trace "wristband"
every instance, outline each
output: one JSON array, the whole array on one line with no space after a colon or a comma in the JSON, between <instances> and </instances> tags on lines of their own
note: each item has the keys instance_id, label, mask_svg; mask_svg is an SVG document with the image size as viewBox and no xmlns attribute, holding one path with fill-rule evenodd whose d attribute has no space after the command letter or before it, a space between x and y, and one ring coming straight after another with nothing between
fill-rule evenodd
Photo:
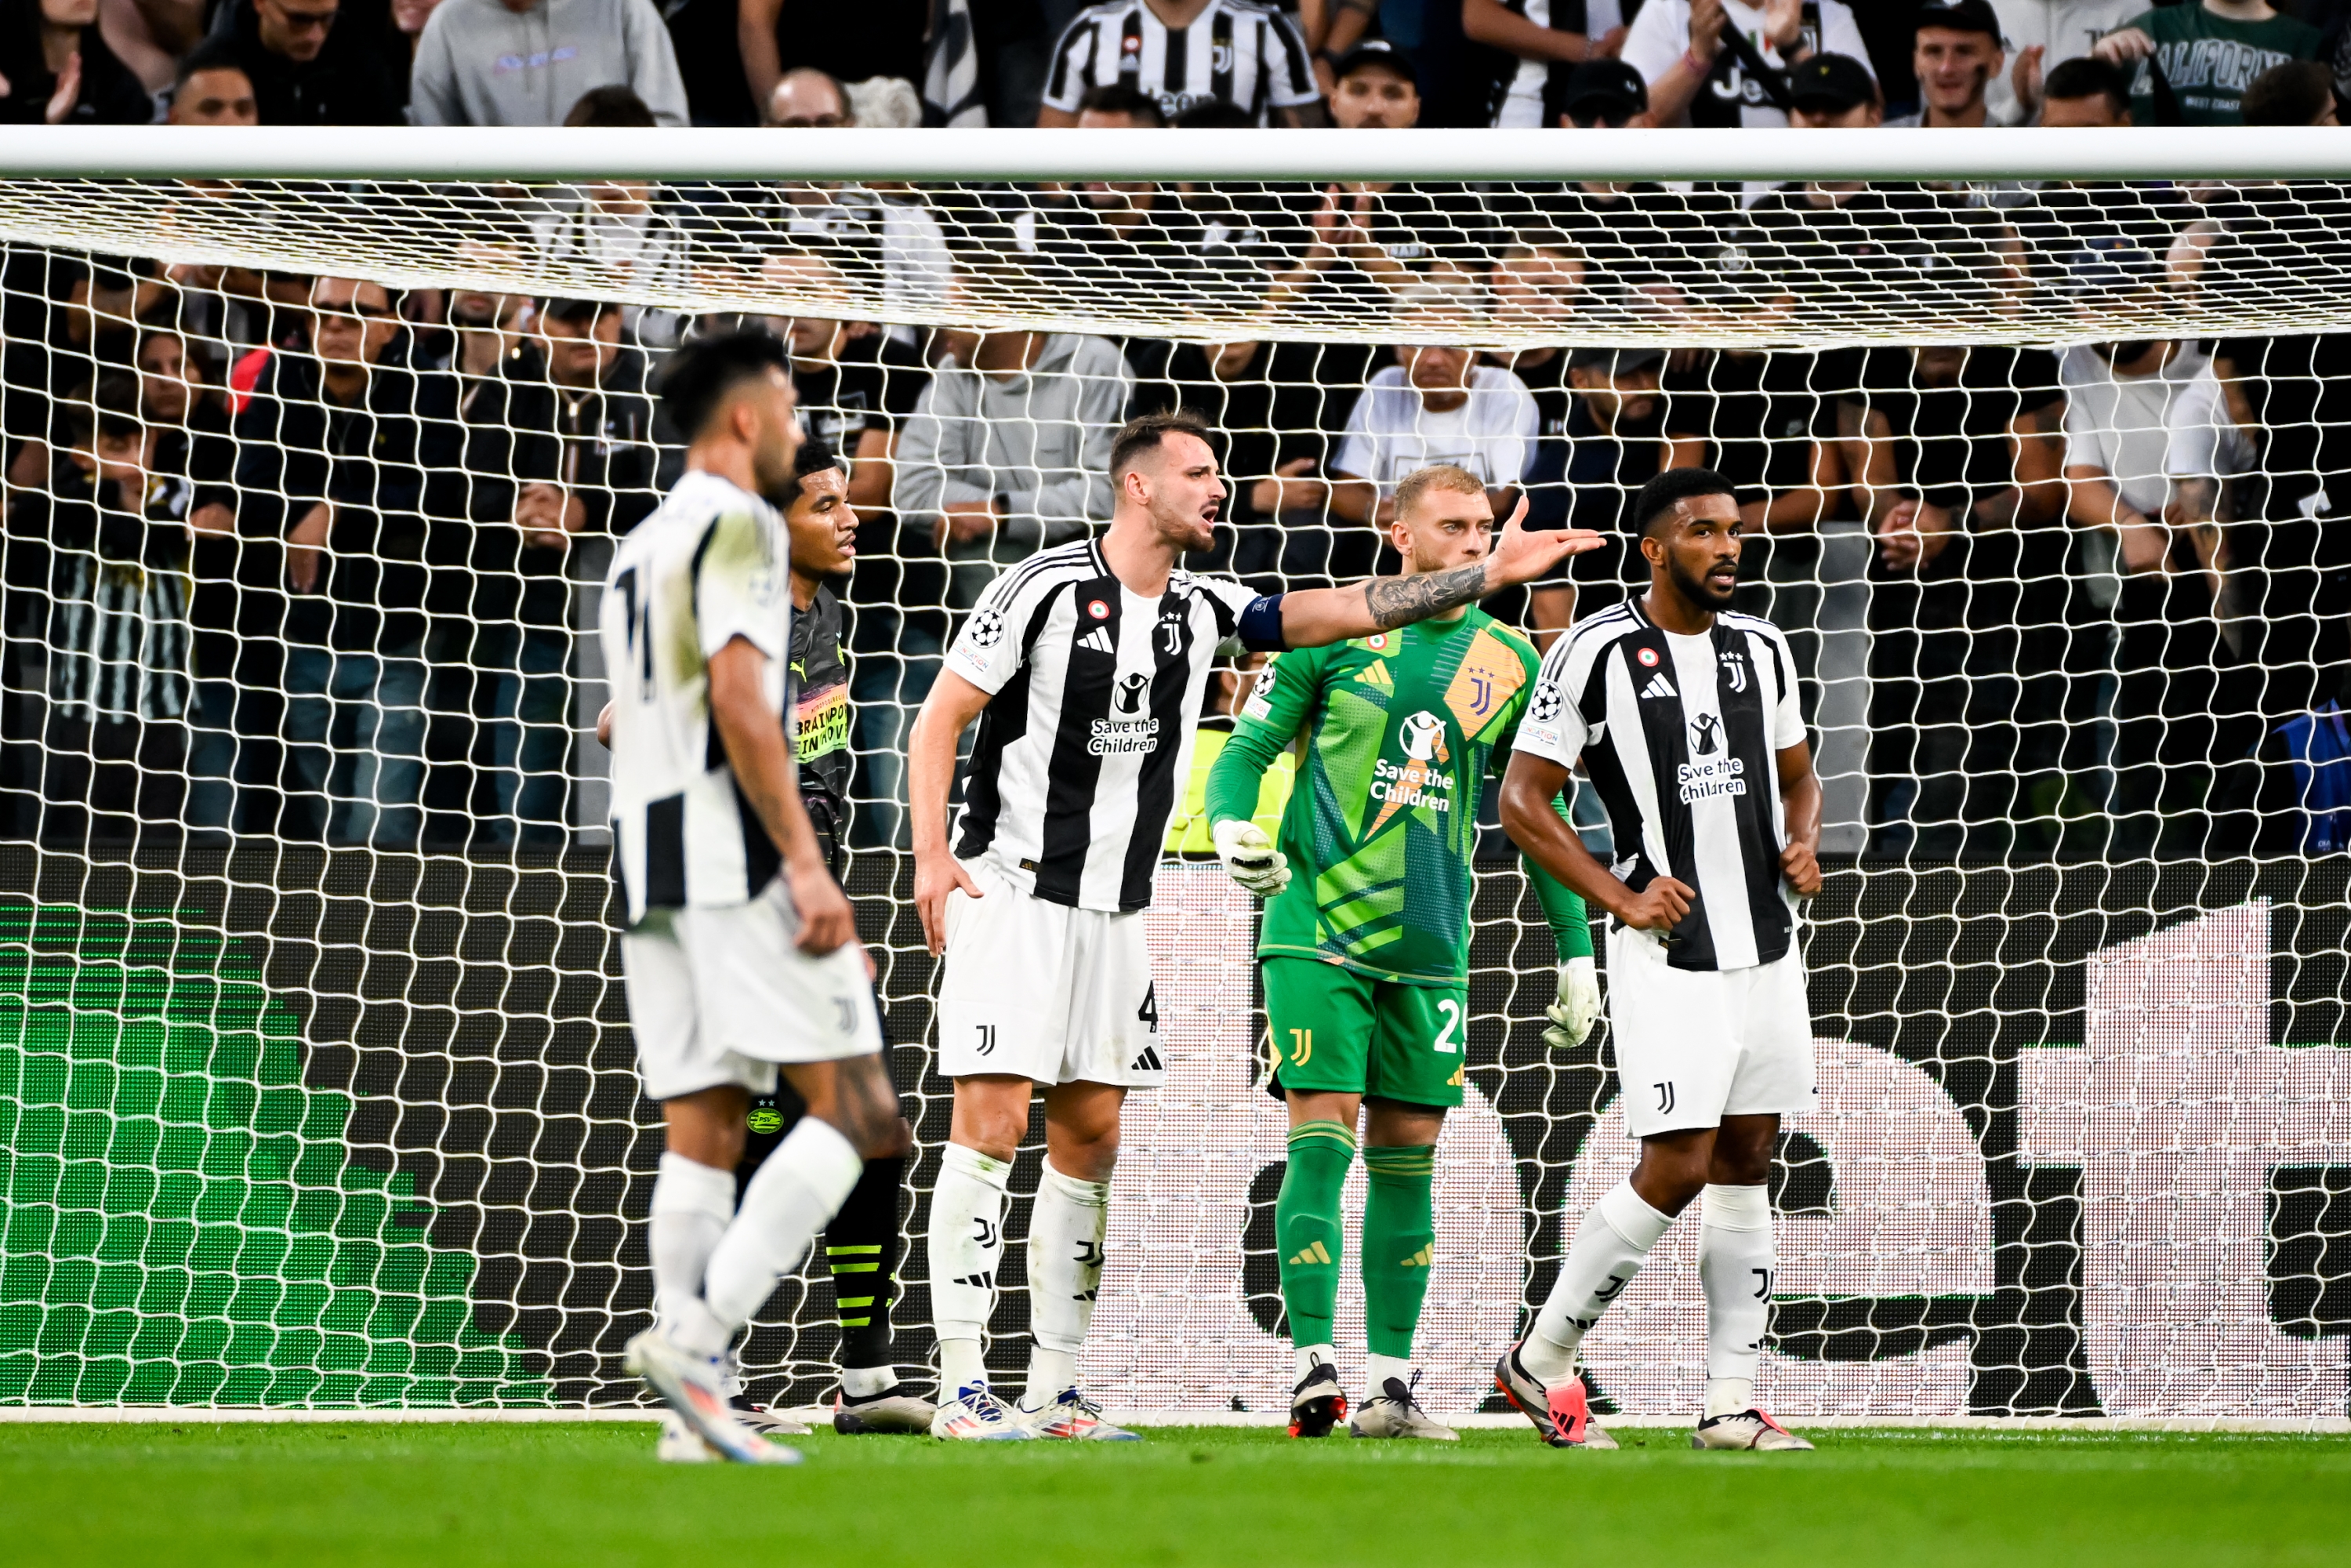
<instances>
[{"instance_id":1,"label":"wristband","mask_svg":"<svg viewBox=\"0 0 2351 1568\"><path fill-rule=\"evenodd\" d=\"M1696 74L1702 78L1711 74L1713 60L1700 60L1690 48L1686 47L1682 61Z\"/></svg>"}]
</instances>

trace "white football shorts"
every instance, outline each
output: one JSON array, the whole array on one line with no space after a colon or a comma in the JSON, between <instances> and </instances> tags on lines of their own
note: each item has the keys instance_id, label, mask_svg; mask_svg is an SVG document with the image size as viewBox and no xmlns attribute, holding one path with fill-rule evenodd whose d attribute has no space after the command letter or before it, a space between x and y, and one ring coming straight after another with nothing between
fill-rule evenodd
<instances>
[{"instance_id":1,"label":"white football shorts","mask_svg":"<svg viewBox=\"0 0 2351 1568\"><path fill-rule=\"evenodd\" d=\"M944 963L938 997L939 1071L949 1077L1007 1073L1045 1085L1085 1081L1136 1088L1158 1086L1165 1074L1156 1030L1156 999L1143 912L1112 913L1068 907L1036 897L983 860L961 862L984 895L976 900L957 888L946 896Z\"/></svg>"},{"instance_id":2,"label":"white football shorts","mask_svg":"<svg viewBox=\"0 0 2351 1568\"><path fill-rule=\"evenodd\" d=\"M811 956L794 946L799 922L780 875L760 896L741 906L655 910L622 938L626 989L645 1092L657 1102L726 1083L763 1094L776 1089L778 1063L808 1063L880 1052L884 1040L860 943L852 942L830 954Z\"/></svg>"},{"instance_id":3,"label":"white football shorts","mask_svg":"<svg viewBox=\"0 0 2351 1568\"><path fill-rule=\"evenodd\" d=\"M1628 1134L1637 1138L1678 1130L1716 1127L1726 1115L1810 1113L1816 1106L1814 1049L1801 954L1793 948L1777 961L1725 972L1674 969L1655 935L1615 925L1607 936L1608 1010Z\"/></svg>"}]
</instances>

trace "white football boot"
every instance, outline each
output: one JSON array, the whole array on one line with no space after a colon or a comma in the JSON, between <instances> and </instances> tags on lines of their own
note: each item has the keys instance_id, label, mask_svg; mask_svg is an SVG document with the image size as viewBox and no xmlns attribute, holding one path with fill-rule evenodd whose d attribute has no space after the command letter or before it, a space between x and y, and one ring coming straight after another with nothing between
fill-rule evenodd
<instances>
[{"instance_id":1,"label":"white football boot","mask_svg":"<svg viewBox=\"0 0 2351 1568\"><path fill-rule=\"evenodd\" d=\"M932 1437L943 1439L967 1440L1030 1440L1034 1436L1017 1411L994 1396L984 1384L963 1385L954 1399L939 1405L929 1427Z\"/></svg>"},{"instance_id":2,"label":"white football boot","mask_svg":"<svg viewBox=\"0 0 2351 1568\"><path fill-rule=\"evenodd\" d=\"M1704 1418L1690 1437L1693 1449L1780 1451L1812 1451L1815 1446L1785 1429L1762 1409L1752 1407L1742 1412Z\"/></svg>"},{"instance_id":3,"label":"white football boot","mask_svg":"<svg viewBox=\"0 0 2351 1568\"><path fill-rule=\"evenodd\" d=\"M725 1370L718 1358L699 1356L679 1346L657 1325L633 1337L624 1348L624 1369L642 1379L710 1448L723 1458L737 1463L789 1465L801 1462L803 1457L798 1450L774 1444L737 1422L724 1394Z\"/></svg>"},{"instance_id":4,"label":"white football boot","mask_svg":"<svg viewBox=\"0 0 2351 1568\"><path fill-rule=\"evenodd\" d=\"M1385 1379L1381 1390L1367 1396L1349 1420L1349 1433L1356 1438L1405 1438L1458 1442L1458 1433L1435 1420L1416 1401L1416 1387L1421 1375L1416 1370L1410 1384L1395 1378Z\"/></svg>"},{"instance_id":5,"label":"white football boot","mask_svg":"<svg viewBox=\"0 0 2351 1568\"><path fill-rule=\"evenodd\" d=\"M1021 1409L1018 1416L1035 1438L1110 1441L1141 1441L1140 1436L1103 1420L1100 1406L1071 1387L1064 1390L1053 1401L1035 1411Z\"/></svg>"}]
</instances>

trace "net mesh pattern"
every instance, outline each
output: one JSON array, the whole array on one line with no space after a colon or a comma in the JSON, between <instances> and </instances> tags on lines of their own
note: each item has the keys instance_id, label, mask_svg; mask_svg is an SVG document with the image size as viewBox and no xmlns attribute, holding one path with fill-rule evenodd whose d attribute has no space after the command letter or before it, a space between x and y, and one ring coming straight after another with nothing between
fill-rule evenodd
<instances>
[{"instance_id":1,"label":"net mesh pattern","mask_svg":"<svg viewBox=\"0 0 2351 1568\"><path fill-rule=\"evenodd\" d=\"M2351 394L2341 185L1621 191L1461 185L1374 190L228 183L49 180L0 183L0 389L8 513L0 591L1 1402L567 1406L637 1403L620 1346L652 1317L643 1223L661 1134L635 1078L606 855L596 608L612 539L647 515L682 462L648 391L666 347L742 317L789 322L805 427L843 458L862 522L843 605L847 871L914 1128L896 1354L913 1379L933 1354L922 1242L952 1096L931 1065L935 971L914 915L903 803L906 730L963 612L995 572L1107 517L1107 440L1128 413L1181 404L1213 424L1234 497L1203 567L1280 591L1395 570L1379 509L1406 471L1454 461L1546 524L1598 528L1610 546L1489 610L1544 637L1638 589L1625 506L1659 463L1707 463L1732 479L1752 527L1738 602L1789 632L1826 800L1828 884L1804 927L1822 1104L1782 1135L1771 1175L1782 1256L1761 1387L1780 1415L2342 1415L2351 1322L2351 1039L2344 1015L2351 753L2342 717ZM1252 985L1256 911L1206 855L1196 791L1171 826L1150 926L1167 1087L1130 1101L1087 1385L1113 1409L1280 1410L1289 1383L1272 1215L1284 1152ZM1607 1023L1573 1051L1543 1045L1552 941L1488 800L1479 843L1464 1103L1440 1144L1436 1260L1417 1353L1438 1411L1489 1405L1488 1367L1549 1289L1573 1219L1630 1166ZM1586 1346L1602 1409L1687 1414L1703 1382L1703 1295L1681 1226ZM742 1349L751 1396L790 1405L829 1397L838 1332L820 1257L778 1289ZM1008 1382L1025 1360L1027 1211L1043 1152L1039 1125L1016 1162L990 1364ZM1211 683L1212 728L1248 686L1240 667ZM966 533L941 514L977 497L996 520ZM1604 853L1610 831L1585 790L1575 821ZM1362 1344L1351 1258L1338 1334Z\"/></svg>"}]
</instances>

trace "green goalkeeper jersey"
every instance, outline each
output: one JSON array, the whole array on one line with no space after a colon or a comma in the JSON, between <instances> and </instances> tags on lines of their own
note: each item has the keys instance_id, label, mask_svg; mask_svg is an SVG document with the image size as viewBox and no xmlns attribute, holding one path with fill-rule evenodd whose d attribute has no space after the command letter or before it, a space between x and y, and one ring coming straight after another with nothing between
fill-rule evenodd
<instances>
[{"instance_id":1,"label":"green goalkeeper jersey","mask_svg":"<svg viewBox=\"0 0 2351 1568\"><path fill-rule=\"evenodd\" d=\"M1252 815L1266 766L1303 733L1297 782L1282 819L1279 842L1293 871L1290 887L1266 904L1259 956L1318 958L1394 982L1458 985L1468 973L1478 812L1483 782L1497 754L1510 747L1535 682L1541 658L1529 640L1473 606L1456 621L1431 621L1334 645L1283 653L1263 670L1209 779L1206 800L1211 822ZM1583 902L1529 862L1562 958L1591 953Z\"/></svg>"}]
</instances>

